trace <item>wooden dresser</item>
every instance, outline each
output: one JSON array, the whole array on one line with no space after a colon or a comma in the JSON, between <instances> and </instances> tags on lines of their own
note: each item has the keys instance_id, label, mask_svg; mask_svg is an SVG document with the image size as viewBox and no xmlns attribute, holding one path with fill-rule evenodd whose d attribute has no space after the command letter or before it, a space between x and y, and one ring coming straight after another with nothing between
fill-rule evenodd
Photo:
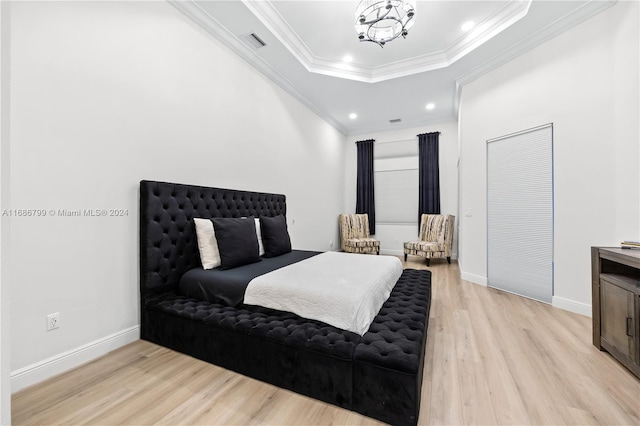
<instances>
[{"instance_id":1,"label":"wooden dresser","mask_svg":"<svg viewBox=\"0 0 640 426\"><path fill-rule=\"evenodd\" d=\"M640 378L640 250L635 250L616 248L592 247L592 299L593 343L598 349L605 350Z\"/></svg>"}]
</instances>

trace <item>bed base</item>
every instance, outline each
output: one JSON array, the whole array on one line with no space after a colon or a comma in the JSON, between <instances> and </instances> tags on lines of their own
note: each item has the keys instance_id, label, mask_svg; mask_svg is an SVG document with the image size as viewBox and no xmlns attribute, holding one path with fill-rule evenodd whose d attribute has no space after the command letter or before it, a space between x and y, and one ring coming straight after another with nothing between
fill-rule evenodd
<instances>
[{"instance_id":1,"label":"bed base","mask_svg":"<svg viewBox=\"0 0 640 426\"><path fill-rule=\"evenodd\" d=\"M418 420L426 338L431 298L431 275L429 271L405 270L368 331L362 336L292 314L253 306L230 307L188 298L176 294L179 277L188 269L200 266L192 217L238 217L263 214L273 216L287 212L284 196L147 181L141 181L140 198L141 338L268 383L336 405L394 425L415 425Z\"/></svg>"}]
</instances>

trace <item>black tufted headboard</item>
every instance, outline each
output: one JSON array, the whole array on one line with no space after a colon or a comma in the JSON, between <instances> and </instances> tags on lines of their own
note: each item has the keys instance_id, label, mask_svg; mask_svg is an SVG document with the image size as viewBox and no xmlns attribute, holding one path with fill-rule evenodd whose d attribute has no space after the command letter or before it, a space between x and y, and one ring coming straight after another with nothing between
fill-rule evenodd
<instances>
[{"instance_id":1,"label":"black tufted headboard","mask_svg":"<svg viewBox=\"0 0 640 426\"><path fill-rule=\"evenodd\" d=\"M143 180L140 184L140 255L141 303L149 295L176 290L181 276L188 270L201 266L193 218L264 216L286 215L286 199L284 195L243 191Z\"/></svg>"}]
</instances>

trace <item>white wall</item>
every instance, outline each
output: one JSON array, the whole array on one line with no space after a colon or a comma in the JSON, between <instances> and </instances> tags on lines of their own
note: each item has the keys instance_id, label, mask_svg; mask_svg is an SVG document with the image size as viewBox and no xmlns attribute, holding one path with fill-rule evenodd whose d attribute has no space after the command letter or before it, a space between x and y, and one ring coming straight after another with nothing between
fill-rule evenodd
<instances>
[{"instance_id":1,"label":"white wall","mask_svg":"<svg viewBox=\"0 0 640 426\"><path fill-rule=\"evenodd\" d=\"M337 238L336 216L344 209L344 136L255 70L165 2L15 2L11 10L11 157L10 192L12 209L128 209L126 217L63 217L13 218L10 243L11 337L11 367L16 378L56 363L56 358L66 358L130 331L138 325L138 182L149 179L287 194L290 231L294 248L329 250L329 240ZM45 332L45 315L59 311L61 329ZM29 378L14 383L13 391L30 382Z\"/></svg>"},{"instance_id":2,"label":"white wall","mask_svg":"<svg viewBox=\"0 0 640 426\"><path fill-rule=\"evenodd\" d=\"M636 56L636 66L640 71L640 45L637 47L638 53ZM636 7L636 16L637 22L640 22L640 7ZM640 98L640 81L636 85L636 92L639 100ZM640 149L638 149L637 155L638 155L636 164L640 165ZM638 133L640 136L640 118L636 124ZM637 217L637 226L640 231L640 216L640 214ZM640 189L640 172L637 176L638 182L638 186ZM637 240L640 241L640 232L639 233ZM637 80L640 80L639 75ZM631 86L630 90L633 90ZM640 199L639 202L640 205Z\"/></svg>"},{"instance_id":3,"label":"white wall","mask_svg":"<svg viewBox=\"0 0 640 426\"><path fill-rule=\"evenodd\" d=\"M415 155L417 155L417 134L439 131L439 161L440 175L441 213L455 215L458 221L458 135L457 122L443 122L433 125L399 130L352 135L347 137L345 161L345 213L354 213L356 202L357 154L356 141L375 138L374 157L378 157L383 149L385 156L392 156L394 152L401 156L406 155L404 141L415 139ZM416 217L416 224L411 225L403 224L376 224L376 236L381 242L381 253L399 255L403 253L402 244L406 241L415 240L418 236L418 226ZM453 258L457 257L457 235L454 233ZM398 142L395 149L393 142Z\"/></svg>"},{"instance_id":4,"label":"white wall","mask_svg":"<svg viewBox=\"0 0 640 426\"><path fill-rule=\"evenodd\" d=\"M472 217L461 217L459 254L463 278L486 284L486 140L517 131L548 123L554 123L554 256L554 305L589 315L591 301L590 246L618 245L621 240L639 238L640 193L638 160L640 143L639 118L639 18L637 2L618 2L615 6L514 60L463 88L460 112L461 170L461 212L472 211Z\"/></svg>"},{"instance_id":5,"label":"white wall","mask_svg":"<svg viewBox=\"0 0 640 426\"><path fill-rule=\"evenodd\" d=\"M5 195L8 182L7 176L9 172L8 155L9 118L8 97L9 86L8 82L8 62L4 59L8 56L9 40L8 11L10 3L3 1L0 5L0 424L5 425L11 424L10 355L10 329L9 325L10 317L10 289L6 277L9 269L5 266L8 261L8 228L10 218L1 216L1 212L7 201Z\"/></svg>"}]
</instances>

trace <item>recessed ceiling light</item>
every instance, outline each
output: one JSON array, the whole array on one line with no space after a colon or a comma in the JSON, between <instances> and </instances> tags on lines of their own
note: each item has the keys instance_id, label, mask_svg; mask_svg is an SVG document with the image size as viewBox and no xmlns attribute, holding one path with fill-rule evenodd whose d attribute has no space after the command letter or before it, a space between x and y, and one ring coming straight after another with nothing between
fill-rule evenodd
<instances>
[{"instance_id":1,"label":"recessed ceiling light","mask_svg":"<svg viewBox=\"0 0 640 426\"><path fill-rule=\"evenodd\" d=\"M353 61L353 57L349 55L345 55L343 58L343 62L349 63Z\"/></svg>"},{"instance_id":2,"label":"recessed ceiling light","mask_svg":"<svg viewBox=\"0 0 640 426\"><path fill-rule=\"evenodd\" d=\"M357 114L355 113L350 113L349 116L350 119L355 119L357 118Z\"/></svg>"},{"instance_id":3,"label":"recessed ceiling light","mask_svg":"<svg viewBox=\"0 0 640 426\"><path fill-rule=\"evenodd\" d=\"M471 29L475 26L475 23L472 21L467 21L469 22L465 22L462 26L461 29L466 32L467 31Z\"/></svg>"},{"instance_id":4,"label":"recessed ceiling light","mask_svg":"<svg viewBox=\"0 0 640 426\"><path fill-rule=\"evenodd\" d=\"M429 110L433 110L435 108L435 104L431 103L430 103L426 105L426 109Z\"/></svg>"}]
</instances>

